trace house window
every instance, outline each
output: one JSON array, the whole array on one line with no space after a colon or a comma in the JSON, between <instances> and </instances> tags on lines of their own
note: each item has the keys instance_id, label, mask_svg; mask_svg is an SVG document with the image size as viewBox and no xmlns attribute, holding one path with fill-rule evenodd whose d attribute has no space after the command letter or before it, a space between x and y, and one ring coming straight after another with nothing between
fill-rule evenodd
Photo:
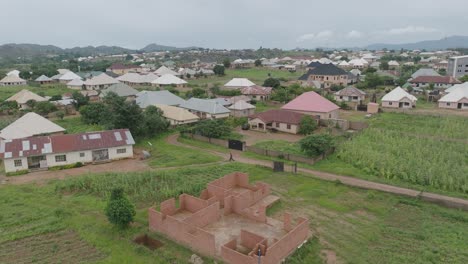
<instances>
[{"instance_id":1,"label":"house window","mask_svg":"<svg viewBox=\"0 0 468 264\"><path fill-rule=\"evenodd\" d=\"M450 103L446 103L447 107L448 106L452 105Z\"/></svg>"},{"instance_id":2,"label":"house window","mask_svg":"<svg viewBox=\"0 0 468 264\"><path fill-rule=\"evenodd\" d=\"M407 102L404 103L405 106L409 106L410 104Z\"/></svg>"},{"instance_id":3,"label":"house window","mask_svg":"<svg viewBox=\"0 0 468 264\"><path fill-rule=\"evenodd\" d=\"M14 160L14 166L17 167L22 167L22 160L20 159L18 160Z\"/></svg>"},{"instance_id":4,"label":"house window","mask_svg":"<svg viewBox=\"0 0 468 264\"><path fill-rule=\"evenodd\" d=\"M343 99L343 96L338 97L341 99Z\"/></svg>"},{"instance_id":5,"label":"house window","mask_svg":"<svg viewBox=\"0 0 468 264\"><path fill-rule=\"evenodd\" d=\"M122 154L126 153L126 148L119 148L121 149L117 149L117 154Z\"/></svg>"},{"instance_id":6,"label":"house window","mask_svg":"<svg viewBox=\"0 0 468 264\"><path fill-rule=\"evenodd\" d=\"M281 125L277 122L276 121L275 125L278 129L280 126Z\"/></svg>"},{"instance_id":7,"label":"house window","mask_svg":"<svg viewBox=\"0 0 468 264\"><path fill-rule=\"evenodd\" d=\"M65 162L66 160L66 155L56 155L55 157L55 161L58 162Z\"/></svg>"},{"instance_id":8,"label":"house window","mask_svg":"<svg viewBox=\"0 0 468 264\"><path fill-rule=\"evenodd\" d=\"M392 102L387 103L390 105L392 105Z\"/></svg>"},{"instance_id":9,"label":"house window","mask_svg":"<svg viewBox=\"0 0 468 264\"><path fill-rule=\"evenodd\" d=\"M287 129L291 129L291 125L288 124L287 127Z\"/></svg>"},{"instance_id":10,"label":"house window","mask_svg":"<svg viewBox=\"0 0 468 264\"><path fill-rule=\"evenodd\" d=\"M85 153L83 152L81 152L80 155L80 157L85 157Z\"/></svg>"},{"instance_id":11,"label":"house window","mask_svg":"<svg viewBox=\"0 0 468 264\"><path fill-rule=\"evenodd\" d=\"M463 103L464 108L465 107L468 107L468 103Z\"/></svg>"}]
</instances>

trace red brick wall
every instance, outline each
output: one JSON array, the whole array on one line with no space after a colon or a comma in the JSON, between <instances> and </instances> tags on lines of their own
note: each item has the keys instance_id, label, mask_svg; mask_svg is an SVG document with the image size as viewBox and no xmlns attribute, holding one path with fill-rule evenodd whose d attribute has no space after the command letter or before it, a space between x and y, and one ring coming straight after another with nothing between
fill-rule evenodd
<instances>
[{"instance_id":1,"label":"red brick wall","mask_svg":"<svg viewBox=\"0 0 468 264\"><path fill-rule=\"evenodd\" d=\"M166 215L173 215L176 211L176 202L174 198L172 198L162 202L161 201L160 208L161 213L165 214Z\"/></svg>"},{"instance_id":2,"label":"red brick wall","mask_svg":"<svg viewBox=\"0 0 468 264\"><path fill-rule=\"evenodd\" d=\"M241 230L240 237L240 244L245 247L252 250L255 248L258 243L262 242L265 238L259 235L257 235L248 231L244 230Z\"/></svg>"},{"instance_id":3,"label":"red brick wall","mask_svg":"<svg viewBox=\"0 0 468 264\"><path fill-rule=\"evenodd\" d=\"M190 195L184 194L183 194L179 196L179 200L180 208L194 213L204 208L208 205L208 202L199 198L194 197Z\"/></svg>"},{"instance_id":4,"label":"red brick wall","mask_svg":"<svg viewBox=\"0 0 468 264\"><path fill-rule=\"evenodd\" d=\"M218 221L220 217L219 203L217 202L205 208L198 211L189 217L184 220L184 222L190 225L194 225L201 228L211 223Z\"/></svg>"}]
</instances>

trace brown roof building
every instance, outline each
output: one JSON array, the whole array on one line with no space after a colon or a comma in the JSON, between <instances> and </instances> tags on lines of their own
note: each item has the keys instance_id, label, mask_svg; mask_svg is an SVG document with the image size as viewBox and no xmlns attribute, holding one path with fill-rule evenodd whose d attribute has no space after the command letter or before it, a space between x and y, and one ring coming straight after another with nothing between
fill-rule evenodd
<instances>
[{"instance_id":1,"label":"brown roof building","mask_svg":"<svg viewBox=\"0 0 468 264\"><path fill-rule=\"evenodd\" d=\"M426 87L433 83L434 87L435 88L447 88L455 84L462 84L459 80L452 76L420 76L416 78L411 80L410 83L414 85L412 86L419 87Z\"/></svg>"},{"instance_id":2,"label":"brown roof building","mask_svg":"<svg viewBox=\"0 0 468 264\"><path fill-rule=\"evenodd\" d=\"M248 121L251 129L265 132L269 129L274 129L279 131L293 134L297 134L299 129L299 125L302 118L303 118L304 114L299 113L291 111L283 110L270 110L250 116Z\"/></svg>"}]
</instances>

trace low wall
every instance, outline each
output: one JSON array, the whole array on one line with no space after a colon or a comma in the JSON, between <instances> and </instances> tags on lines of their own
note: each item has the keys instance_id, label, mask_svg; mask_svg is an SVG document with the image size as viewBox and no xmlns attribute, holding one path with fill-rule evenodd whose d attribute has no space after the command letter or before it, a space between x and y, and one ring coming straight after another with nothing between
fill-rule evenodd
<instances>
[{"instance_id":1,"label":"low wall","mask_svg":"<svg viewBox=\"0 0 468 264\"><path fill-rule=\"evenodd\" d=\"M349 128L349 121L344 119L320 119L319 121L319 125L326 127L329 127L330 125L334 127L337 127L343 130L348 130Z\"/></svg>"},{"instance_id":2,"label":"low wall","mask_svg":"<svg viewBox=\"0 0 468 264\"><path fill-rule=\"evenodd\" d=\"M349 129L354 130L358 130L358 131L366 129L369 126L368 123L364 122L350 121L349 124Z\"/></svg>"},{"instance_id":3,"label":"low wall","mask_svg":"<svg viewBox=\"0 0 468 264\"><path fill-rule=\"evenodd\" d=\"M196 226L201 228L211 223L218 221L220 217L219 203L217 202L210 205L209 206L198 211L185 219L184 220L185 223Z\"/></svg>"},{"instance_id":4,"label":"low wall","mask_svg":"<svg viewBox=\"0 0 468 264\"><path fill-rule=\"evenodd\" d=\"M291 161L304 163L312 165L319 161L323 159L334 152L334 149L332 149L323 155L314 158L310 158L296 155L284 152L272 150L269 150L253 146L248 146L247 145L246 150L261 155L269 156L270 157L283 158L283 159Z\"/></svg>"}]
</instances>

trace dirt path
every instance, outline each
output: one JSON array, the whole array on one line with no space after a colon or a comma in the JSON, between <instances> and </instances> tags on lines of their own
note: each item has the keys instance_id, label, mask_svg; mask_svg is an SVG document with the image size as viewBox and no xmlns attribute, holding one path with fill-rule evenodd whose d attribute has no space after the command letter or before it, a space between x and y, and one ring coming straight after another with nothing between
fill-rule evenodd
<instances>
[{"instance_id":1,"label":"dirt path","mask_svg":"<svg viewBox=\"0 0 468 264\"><path fill-rule=\"evenodd\" d=\"M298 171L308 176L328 181L339 181L343 184L350 186L366 189L381 191L394 194L412 197L418 197L425 201L436 203L447 207L464 209L468 211L468 200L441 195L432 193L422 192L416 190L378 183L342 175L338 175L330 173L302 168L298 168ZM241 151L231 150L232 155L235 161L243 163L268 167L272 168L272 162L243 157ZM168 143L192 149L202 149L200 148L184 144L178 141L178 133L170 136L166 139ZM225 160L229 160L231 154L227 153L223 153L212 150L203 150L224 158Z\"/></svg>"}]
</instances>

